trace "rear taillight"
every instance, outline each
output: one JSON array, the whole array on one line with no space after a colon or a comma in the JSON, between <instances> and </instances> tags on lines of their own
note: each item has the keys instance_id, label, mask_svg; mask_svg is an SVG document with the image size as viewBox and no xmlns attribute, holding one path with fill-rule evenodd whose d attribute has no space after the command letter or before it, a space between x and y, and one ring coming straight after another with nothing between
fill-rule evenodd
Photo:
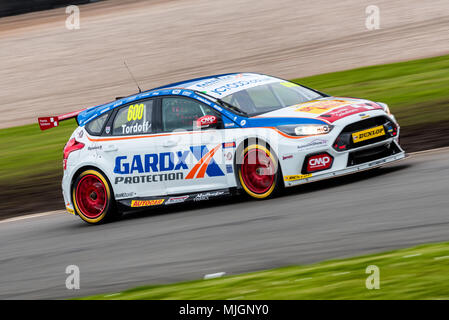
<instances>
[{"instance_id":1,"label":"rear taillight","mask_svg":"<svg viewBox=\"0 0 449 320\"><path fill-rule=\"evenodd\" d=\"M63 167L65 171L67 167L67 160L70 153L74 151L82 149L84 146L84 144L75 140L75 138L70 139L63 150Z\"/></svg>"}]
</instances>

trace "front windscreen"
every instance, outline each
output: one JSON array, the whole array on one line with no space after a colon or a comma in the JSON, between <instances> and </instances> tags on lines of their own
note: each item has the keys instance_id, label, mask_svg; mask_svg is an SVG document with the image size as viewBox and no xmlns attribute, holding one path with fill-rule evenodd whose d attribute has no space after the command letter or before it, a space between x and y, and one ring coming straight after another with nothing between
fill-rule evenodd
<instances>
[{"instance_id":1,"label":"front windscreen","mask_svg":"<svg viewBox=\"0 0 449 320\"><path fill-rule=\"evenodd\" d=\"M283 108L323 97L323 96L314 91L291 82L281 80L278 82L260 85L239 91L226 96L220 99L238 108L250 116L253 116Z\"/></svg>"}]
</instances>

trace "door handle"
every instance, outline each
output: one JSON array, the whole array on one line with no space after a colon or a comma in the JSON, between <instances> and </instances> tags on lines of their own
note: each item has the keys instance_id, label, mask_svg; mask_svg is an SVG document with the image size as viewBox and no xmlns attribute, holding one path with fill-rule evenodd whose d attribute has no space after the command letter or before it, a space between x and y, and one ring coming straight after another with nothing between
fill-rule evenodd
<instances>
[{"instance_id":1,"label":"door handle","mask_svg":"<svg viewBox=\"0 0 449 320\"><path fill-rule=\"evenodd\" d=\"M118 151L118 147L115 145L110 145L106 147L104 151L107 152L111 152Z\"/></svg>"},{"instance_id":2,"label":"door handle","mask_svg":"<svg viewBox=\"0 0 449 320\"><path fill-rule=\"evenodd\" d=\"M177 141L173 140L168 140L163 143L163 147L172 147L176 145L177 145Z\"/></svg>"}]
</instances>

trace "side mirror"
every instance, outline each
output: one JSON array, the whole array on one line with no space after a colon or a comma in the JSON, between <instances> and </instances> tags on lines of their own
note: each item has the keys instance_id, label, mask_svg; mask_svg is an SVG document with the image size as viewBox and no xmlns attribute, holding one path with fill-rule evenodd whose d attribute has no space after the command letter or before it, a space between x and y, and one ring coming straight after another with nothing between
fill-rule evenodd
<instances>
[{"instance_id":1,"label":"side mirror","mask_svg":"<svg viewBox=\"0 0 449 320\"><path fill-rule=\"evenodd\" d=\"M196 120L196 127L200 129L210 128L214 128L217 127L218 123L218 119L216 116L212 115L206 115L201 117Z\"/></svg>"}]
</instances>

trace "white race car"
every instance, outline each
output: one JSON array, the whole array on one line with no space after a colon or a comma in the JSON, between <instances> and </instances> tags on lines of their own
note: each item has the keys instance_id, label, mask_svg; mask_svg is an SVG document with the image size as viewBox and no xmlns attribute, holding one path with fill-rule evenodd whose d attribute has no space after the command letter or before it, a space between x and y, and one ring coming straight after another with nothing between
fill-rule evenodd
<instances>
[{"instance_id":1,"label":"white race car","mask_svg":"<svg viewBox=\"0 0 449 320\"><path fill-rule=\"evenodd\" d=\"M73 133L63 151L64 174L62 184L63 195L68 212L78 215L88 223L97 224L114 218L127 209L175 204L190 201L201 201L242 192L255 199L266 199L275 195L283 188L343 175L381 166L404 158L405 154L398 143L399 126L386 104L348 97L333 97L298 84L266 75L251 73L233 73L188 80L143 92L102 105L60 116L38 118L42 131L56 126L63 120L76 117L79 126Z\"/></svg>"}]
</instances>

